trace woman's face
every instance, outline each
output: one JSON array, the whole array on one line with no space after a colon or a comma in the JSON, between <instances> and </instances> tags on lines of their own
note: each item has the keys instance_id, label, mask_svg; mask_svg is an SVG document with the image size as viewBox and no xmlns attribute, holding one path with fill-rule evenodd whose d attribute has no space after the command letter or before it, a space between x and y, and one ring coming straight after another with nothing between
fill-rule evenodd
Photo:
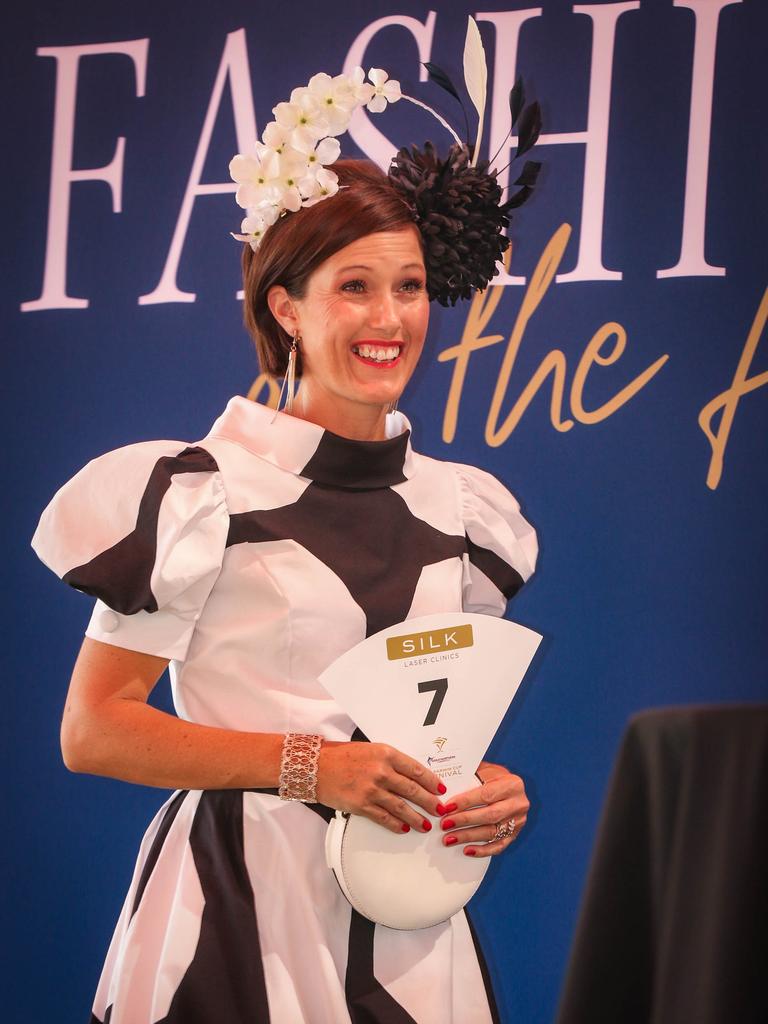
<instances>
[{"instance_id":1,"label":"woman's face","mask_svg":"<svg viewBox=\"0 0 768 1024\"><path fill-rule=\"evenodd\" d=\"M339 413L361 404L382 407L397 399L404 389L420 357L428 327L429 305L426 289L426 276L419 236L415 226L368 235L343 248L320 265L309 278L304 299L293 300L301 338L302 376L299 394L317 406L332 403Z\"/></svg>"}]
</instances>

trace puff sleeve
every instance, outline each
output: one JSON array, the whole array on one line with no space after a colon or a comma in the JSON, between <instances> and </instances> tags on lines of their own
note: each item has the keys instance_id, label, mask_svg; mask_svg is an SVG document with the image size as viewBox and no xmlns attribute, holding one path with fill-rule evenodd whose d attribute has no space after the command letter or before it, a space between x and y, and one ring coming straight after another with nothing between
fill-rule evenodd
<instances>
[{"instance_id":1,"label":"puff sleeve","mask_svg":"<svg viewBox=\"0 0 768 1024\"><path fill-rule=\"evenodd\" d=\"M500 481L490 473L471 466L453 464L459 480L467 552L464 557L463 606L465 611L503 616L509 600L534 572L538 551L536 533L521 513L518 501Z\"/></svg>"},{"instance_id":2,"label":"puff sleeve","mask_svg":"<svg viewBox=\"0 0 768 1024\"><path fill-rule=\"evenodd\" d=\"M31 545L42 561L70 586L98 598L85 635L118 646L170 659L183 660L202 609L220 572L229 525L223 482L216 461L205 449L174 441L153 441L130 445L108 453L88 463L56 493L42 515Z\"/></svg>"}]
</instances>

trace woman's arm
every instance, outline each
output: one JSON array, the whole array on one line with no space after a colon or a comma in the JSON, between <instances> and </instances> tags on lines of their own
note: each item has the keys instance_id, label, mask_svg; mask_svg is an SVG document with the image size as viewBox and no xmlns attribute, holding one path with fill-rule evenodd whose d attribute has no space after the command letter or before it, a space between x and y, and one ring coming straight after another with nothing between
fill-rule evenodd
<instances>
[{"instance_id":1,"label":"woman's arm","mask_svg":"<svg viewBox=\"0 0 768 1024\"><path fill-rule=\"evenodd\" d=\"M73 771L107 776L145 785L177 789L203 789L271 787L277 786L283 735L241 732L190 723L152 707L146 701L169 663L166 659L113 646L85 637L72 675L61 727L61 746L65 765Z\"/></svg>"},{"instance_id":2,"label":"woman's arm","mask_svg":"<svg viewBox=\"0 0 768 1024\"><path fill-rule=\"evenodd\" d=\"M270 788L278 786L283 735L229 730L188 722L147 705L147 699L168 664L167 660L85 638L73 671L62 722L61 741L64 762L71 771L102 775L140 784L176 789ZM432 771L386 744L324 742L321 749L318 777L318 798L329 806L364 815L395 832L404 831L403 825L423 830L426 819L407 802L411 801L437 817L437 798L445 789Z\"/></svg>"}]
</instances>

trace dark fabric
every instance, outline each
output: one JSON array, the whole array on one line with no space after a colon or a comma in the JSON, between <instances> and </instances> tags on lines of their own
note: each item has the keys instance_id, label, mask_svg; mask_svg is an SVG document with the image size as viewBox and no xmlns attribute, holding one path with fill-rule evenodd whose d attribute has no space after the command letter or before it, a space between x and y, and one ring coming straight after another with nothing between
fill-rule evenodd
<instances>
[{"instance_id":1,"label":"dark fabric","mask_svg":"<svg viewBox=\"0 0 768 1024\"><path fill-rule=\"evenodd\" d=\"M374 941L375 925L351 908L350 930L348 944L348 962L345 980L345 993L352 1024L417 1024L413 1019L382 986L374 974ZM305 805L329 823L336 811L322 803ZM250 791L278 795L276 787ZM366 741L364 735L360 733L352 739L361 738Z\"/></svg>"},{"instance_id":2,"label":"dark fabric","mask_svg":"<svg viewBox=\"0 0 768 1024\"><path fill-rule=\"evenodd\" d=\"M290 539L297 541L337 575L366 615L368 636L406 619L423 567L453 557L461 557L466 549L464 536L443 533L414 515L400 495L390 488L368 491L344 491L318 483L311 483L295 503L278 508L231 515L227 545Z\"/></svg>"},{"instance_id":3,"label":"dark fabric","mask_svg":"<svg viewBox=\"0 0 768 1024\"><path fill-rule=\"evenodd\" d=\"M74 588L104 601L109 607L122 614L134 614L139 611L155 612L158 608L150 583L157 550L157 530L160 506L175 474L184 473L213 472L218 469L215 459L201 447L188 447L176 456L163 457L154 465L140 503L135 527L127 536L83 565L73 568L64 574L63 581Z\"/></svg>"},{"instance_id":4,"label":"dark fabric","mask_svg":"<svg viewBox=\"0 0 768 1024\"><path fill-rule=\"evenodd\" d=\"M359 441L340 436L326 430L314 454L299 474L305 478L338 488L356 490L377 489L401 483L407 479L403 471L408 445L409 429L396 437L380 441Z\"/></svg>"},{"instance_id":5,"label":"dark fabric","mask_svg":"<svg viewBox=\"0 0 768 1024\"><path fill-rule=\"evenodd\" d=\"M318 802L319 803L305 803L304 806L320 816L329 823L336 813L334 809L328 806ZM279 789L276 787L269 787L265 788L255 788L244 790L246 792L251 792L279 796Z\"/></svg>"},{"instance_id":6,"label":"dark fabric","mask_svg":"<svg viewBox=\"0 0 768 1024\"><path fill-rule=\"evenodd\" d=\"M168 1014L159 1024L269 1024L270 1019L253 894L244 857L242 790L209 790L202 793L191 829L189 841L205 901L198 944L193 959L173 997Z\"/></svg>"},{"instance_id":7,"label":"dark fabric","mask_svg":"<svg viewBox=\"0 0 768 1024\"><path fill-rule=\"evenodd\" d=\"M187 790L178 792L167 808L154 839L142 869L141 875L139 880L131 913L131 917L136 913L144 891L151 875L171 826L188 792Z\"/></svg>"},{"instance_id":8,"label":"dark fabric","mask_svg":"<svg viewBox=\"0 0 768 1024\"><path fill-rule=\"evenodd\" d=\"M465 909L465 914L467 923L473 943L484 985L492 1021L492 1024L501 1024L501 1020L493 988L487 963L470 915Z\"/></svg>"},{"instance_id":9,"label":"dark fabric","mask_svg":"<svg viewBox=\"0 0 768 1024\"><path fill-rule=\"evenodd\" d=\"M417 1024L410 1014L387 992L374 975L374 938L376 925L352 908L351 913L348 952L348 962L345 983L346 1000L352 1024Z\"/></svg>"},{"instance_id":10,"label":"dark fabric","mask_svg":"<svg viewBox=\"0 0 768 1024\"><path fill-rule=\"evenodd\" d=\"M229 875L234 883L231 887L230 902L239 903L238 913L245 916L247 927L253 896L245 869L242 847L242 792L254 792L278 796L278 788L255 788L243 790L214 791L214 798L204 793L200 803L205 802L203 816L206 820L203 827L196 821L190 841L198 871L202 869L201 882L206 898L216 898L210 877L222 857L233 862L223 876ZM188 791L180 791L168 806L143 867L132 909L132 916L136 911L170 828ZM211 1021L241 1021L251 1020L256 1024L269 1021L265 989L263 1002L258 1003L257 1008L261 1016L242 1016L220 1017L218 1011L211 1017L182 1017L177 1014L188 1012L182 1002L175 1008L178 996L174 997L173 1009L161 1024L170 1024L177 1021L181 1024L187 1020L207 1024ZM219 852L214 852L217 807L226 807L227 834ZM204 975L209 958L205 952L202 933L201 940L187 975ZM229 921L226 915L208 913L208 946L215 938L210 919L214 915L228 930L237 926L234 918ZM329 823L336 811L324 804L316 803L305 805ZM108 1024L113 1013L110 1005L102 1022L92 1013L89 1024ZM181 987L194 991L194 982L185 976ZM224 949L232 938L221 935ZM259 973L261 975L261 961L257 946ZM257 991L263 982L263 974L260 983L257 978ZM211 802L217 804L212 810Z\"/></svg>"},{"instance_id":11,"label":"dark fabric","mask_svg":"<svg viewBox=\"0 0 768 1024\"><path fill-rule=\"evenodd\" d=\"M475 544L467 535L466 540L466 548L470 562L483 572L508 600L512 598L522 586L524 581L520 573L494 552Z\"/></svg>"},{"instance_id":12,"label":"dark fabric","mask_svg":"<svg viewBox=\"0 0 768 1024\"><path fill-rule=\"evenodd\" d=\"M766 1024L768 1020L768 985L764 966L768 941L768 705L723 705L647 711L630 720L615 766L600 825L557 1018L558 1024Z\"/></svg>"}]
</instances>

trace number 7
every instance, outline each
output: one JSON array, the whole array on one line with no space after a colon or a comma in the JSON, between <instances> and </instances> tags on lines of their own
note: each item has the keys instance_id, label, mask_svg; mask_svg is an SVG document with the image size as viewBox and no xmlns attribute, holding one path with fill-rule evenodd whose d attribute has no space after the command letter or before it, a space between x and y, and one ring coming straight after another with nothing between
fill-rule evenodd
<instances>
[{"instance_id":1,"label":"number 7","mask_svg":"<svg viewBox=\"0 0 768 1024\"><path fill-rule=\"evenodd\" d=\"M418 692L422 693L434 691L434 695L428 711L422 726L427 726L434 725L447 692L448 682L447 678L418 683Z\"/></svg>"}]
</instances>

